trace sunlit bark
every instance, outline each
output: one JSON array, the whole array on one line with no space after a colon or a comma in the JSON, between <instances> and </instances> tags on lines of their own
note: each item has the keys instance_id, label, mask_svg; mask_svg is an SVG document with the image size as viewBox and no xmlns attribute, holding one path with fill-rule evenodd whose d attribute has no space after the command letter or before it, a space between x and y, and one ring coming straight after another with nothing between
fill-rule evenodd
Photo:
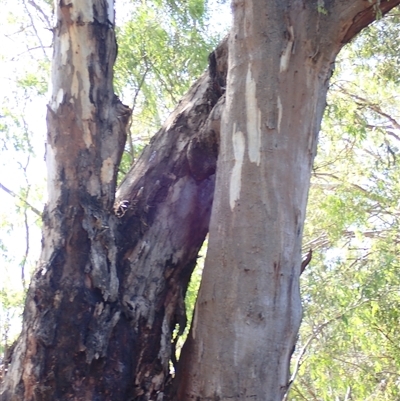
<instances>
[{"instance_id":1,"label":"sunlit bark","mask_svg":"<svg viewBox=\"0 0 400 401\"><path fill-rule=\"evenodd\" d=\"M242 400L247 399L281 401L289 386L289 367L301 319L301 306L299 290L299 277L301 273L301 245L311 170L317 146L317 139L335 59L343 44L351 39L355 33L374 19L376 11L367 1L344 1L318 2L237 0L233 2L234 23L230 33L226 104L222 117L220 148L208 249L203 277L190 333L183 350L178 375L177 400ZM399 2L382 3L387 9Z\"/></svg>"},{"instance_id":2,"label":"sunlit bark","mask_svg":"<svg viewBox=\"0 0 400 401\"><path fill-rule=\"evenodd\" d=\"M45 210L42 255L27 296L23 326L2 391L2 400L118 400L155 398L164 392L170 371L172 333L177 325L182 333L186 323L184 295L201 246L207 233L213 193L218 144L220 112L224 102L217 103L222 94L226 72L226 44L222 44L210 57L212 69L200 78L181 102L122 183L115 197L116 173L124 146L130 111L114 94L112 86L112 70L116 52L112 6L99 1L61 3L57 9L58 22L55 33L53 73L53 93L48 112L48 140L46 157L49 171L49 200Z\"/></svg>"}]
</instances>

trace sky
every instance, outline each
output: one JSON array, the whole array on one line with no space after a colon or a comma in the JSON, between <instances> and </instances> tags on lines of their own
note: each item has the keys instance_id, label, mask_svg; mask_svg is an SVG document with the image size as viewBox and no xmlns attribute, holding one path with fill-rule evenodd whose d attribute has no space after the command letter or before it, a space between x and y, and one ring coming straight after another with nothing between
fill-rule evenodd
<instances>
[{"instance_id":1,"label":"sky","mask_svg":"<svg viewBox=\"0 0 400 401\"><path fill-rule=\"evenodd\" d=\"M46 133L45 115L46 111L46 100L44 96L32 97L32 91L22 89L18 84L18 80L36 64L36 60L43 57L43 49L34 44L35 38L29 36L23 26L31 22L26 15L26 10L21 2L5 1L2 5L2 11L0 15L0 71L0 124L7 124L6 129L0 130L0 182L11 191L18 193L21 187L25 186L27 181L34 188L38 188L41 192L37 197L31 197L30 202L41 211L45 179L44 144ZM0 239L7 248L7 259L0 254L0 283L10 280L15 289L20 287L20 270L17 261L25 251L25 229L23 219L16 214L16 200L5 191L0 190ZM29 264L33 265L40 253L40 230L35 223L37 219L35 215L30 215L28 224L31 228L31 237L35 239L30 248L30 257ZM51 44L51 33L38 23L36 29L43 45L47 47ZM24 134L29 136L33 152L30 157L19 149ZM19 115L19 122L13 121L9 114ZM50 56L51 48L46 48L45 52ZM8 222L6 226L2 224Z\"/></svg>"}]
</instances>

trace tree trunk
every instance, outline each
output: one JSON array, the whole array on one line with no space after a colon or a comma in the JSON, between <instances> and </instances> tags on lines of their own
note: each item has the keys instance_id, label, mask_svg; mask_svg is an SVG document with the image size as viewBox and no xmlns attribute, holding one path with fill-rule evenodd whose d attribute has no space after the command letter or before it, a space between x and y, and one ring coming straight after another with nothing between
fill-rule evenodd
<instances>
[{"instance_id":1,"label":"tree trunk","mask_svg":"<svg viewBox=\"0 0 400 401\"><path fill-rule=\"evenodd\" d=\"M229 78L226 86L227 47L225 42L211 55L209 71L196 82L124 180L115 197L116 173L124 145L130 110L112 94L112 69L116 51L112 2L65 0L57 2L53 71L53 94L48 113L48 138L47 151L49 198L45 213L42 255L27 296L23 326L2 391L2 400L131 400L256 398L280 401L288 384L289 361L300 320L298 285L301 237L311 167L331 69L339 48L376 17L372 4L363 0L326 2L325 9L318 13L317 0L303 5L302 1L236 2L234 8L235 21L230 41ZM227 105L223 119L216 197L210 232L210 249L191 334L178 364L179 374L171 393L164 393L171 383L170 370L172 330L178 325L181 333L186 323L183 298L200 247L207 233L214 190L214 180L219 143L219 121L224 105L223 93L227 85ZM400 2L393 0L380 3L383 14Z\"/></svg>"},{"instance_id":2,"label":"tree trunk","mask_svg":"<svg viewBox=\"0 0 400 401\"><path fill-rule=\"evenodd\" d=\"M210 57L211 69L197 81L144 151L140 159L121 184L115 199L116 173L125 142L126 128L131 111L115 97L112 87L112 70L116 52L113 11L103 1L60 2L56 11L58 20L55 34L53 72L53 94L48 113L48 140L46 157L49 171L49 199L45 211L42 255L27 296L23 326L2 391L2 400L111 400L154 399L162 395L170 375L172 332L178 324L181 335L186 324L184 295L201 246L207 233L212 202L218 145L220 112L223 103L217 103L223 92L227 66L226 41Z\"/></svg>"},{"instance_id":3,"label":"tree trunk","mask_svg":"<svg viewBox=\"0 0 400 401\"><path fill-rule=\"evenodd\" d=\"M234 20L230 35L226 103L222 116L220 149L207 256L191 330L182 352L178 373L177 400L241 400L248 399L281 401L288 389L290 360L294 348L301 319L301 306L299 290L299 278L301 271L301 242L312 166L329 83L337 53L354 34L374 18L375 12L372 5L365 1L326 1L323 9L318 9L317 2L281 1L234 0L233 4Z\"/></svg>"}]
</instances>

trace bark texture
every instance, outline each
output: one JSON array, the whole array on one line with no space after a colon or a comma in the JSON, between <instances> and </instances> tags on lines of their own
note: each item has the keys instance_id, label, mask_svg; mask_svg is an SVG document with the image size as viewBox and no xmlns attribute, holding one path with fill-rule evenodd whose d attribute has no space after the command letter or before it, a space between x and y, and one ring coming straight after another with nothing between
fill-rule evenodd
<instances>
[{"instance_id":1,"label":"bark texture","mask_svg":"<svg viewBox=\"0 0 400 401\"><path fill-rule=\"evenodd\" d=\"M247 399L277 401L282 400L289 386L289 366L301 319L301 306L299 290L299 278L301 271L301 243L312 164L316 151L318 133L326 100L326 95L336 56L343 44L374 18L376 12L368 1L324 1L324 10L318 9L316 0L310 2L286 0L273 1L235 0L233 4L234 22L230 33L226 104L222 117L220 151L218 159L216 185L205 268L190 333L182 352L176 385L178 400L243 400Z\"/></svg>"},{"instance_id":2,"label":"bark texture","mask_svg":"<svg viewBox=\"0 0 400 401\"><path fill-rule=\"evenodd\" d=\"M186 325L184 295L200 248L207 233L212 202L218 145L220 112L227 65L226 42L210 55L211 69L196 82L129 173L115 196L116 173L124 145L130 110L117 99L112 89L112 69L116 54L113 1L61 1L56 10L58 19L55 35L53 73L53 93L48 112L48 130L47 159L49 174L49 199L45 211L42 255L27 296L23 326L1 394L1 400L134 400L162 399L169 376L172 347L172 332L178 324L180 334Z\"/></svg>"}]
</instances>

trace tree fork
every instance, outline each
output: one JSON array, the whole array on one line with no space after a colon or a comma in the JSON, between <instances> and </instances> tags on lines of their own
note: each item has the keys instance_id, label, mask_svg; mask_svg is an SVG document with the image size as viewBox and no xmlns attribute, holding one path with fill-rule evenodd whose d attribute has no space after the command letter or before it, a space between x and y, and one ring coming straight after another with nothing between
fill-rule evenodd
<instances>
[{"instance_id":1,"label":"tree fork","mask_svg":"<svg viewBox=\"0 0 400 401\"><path fill-rule=\"evenodd\" d=\"M48 112L48 136L47 153L49 198L44 215L43 247L41 257L27 296L23 325L2 390L2 400L101 400L154 399L162 394L169 377L172 332L178 324L182 333L186 323L184 297L197 255L207 233L213 195L216 160L218 152L219 122L223 101L218 102L222 96L227 66L226 41L211 54L212 72L204 74L191 88L123 181L115 197L116 174L124 146L130 110L117 99L112 90L112 68L116 53L113 10L103 2L94 0L83 2L60 2L56 10L58 21L55 33L53 69L53 93Z\"/></svg>"},{"instance_id":2,"label":"tree fork","mask_svg":"<svg viewBox=\"0 0 400 401\"><path fill-rule=\"evenodd\" d=\"M171 332L177 324L184 325L183 298L196 255L207 231L213 194L215 163L218 147L219 117L222 111L227 63L227 45L221 45L210 60L210 72L196 82L124 180L114 200L116 172L125 141L125 131L130 112L114 96L112 86L112 67L115 56L114 18L111 1L88 0L81 2L71 0L58 2L56 10L58 22L56 31L53 70L53 95L48 114L49 134L47 155L49 174L49 201L45 212L42 256L27 297L23 327L2 392L3 400L124 400L173 399L175 394L163 394L169 374ZM346 8L346 2L329 2L326 13L302 26L307 30L317 23L325 29L330 27L338 48L376 18L375 3L358 0ZM190 360L186 351L183 361L179 361L181 377L176 383L180 400L197 397L190 381ZM379 2L383 14L399 4L400 0ZM281 396L285 389L284 380L278 379L279 388L270 390ZM329 16L342 19L339 29L330 25ZM281 378L285 378L288 361L280 367ZM317 46L311 61L318 62ZM300 271L300 258L293 261ZM216 353L208 362L212 366L215 361ZM206 383L209 379L206 372L202 379ZM288 29L287 42L292 37ZM221 397L215 391L211 397ZM317 114L322 115L323 104ZM239 392L239 398L247 395Z\"/></svg>"}]
</instances>

